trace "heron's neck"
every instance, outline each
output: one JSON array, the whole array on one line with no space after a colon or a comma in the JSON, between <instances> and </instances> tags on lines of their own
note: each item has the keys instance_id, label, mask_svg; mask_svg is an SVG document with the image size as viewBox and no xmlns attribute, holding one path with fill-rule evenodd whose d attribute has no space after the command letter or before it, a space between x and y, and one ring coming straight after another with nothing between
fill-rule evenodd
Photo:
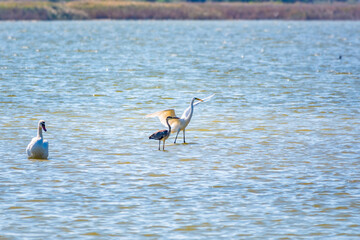
<instances>
[{"instance_id":1,"label":"heron's neck","mask_svg":"<svg viewBox=\"0 0 360 240\"><path fill-rule=\"evenodd\" d=\"M43 138L42 131L42 127L40 126L38 126L37 135L38 138Z\"/></svg>"},{"instance_id":2,"label":"heron's neck","mask_svg":"<svg viewBox=\"0 0 360 240\"><path fill-rule=\"evenodd\" d=\"M171 126L168 121L170 120L168 119L166 119L166 122L169 128L169 134L171 131Z\"/></svg>"}]
</instances>

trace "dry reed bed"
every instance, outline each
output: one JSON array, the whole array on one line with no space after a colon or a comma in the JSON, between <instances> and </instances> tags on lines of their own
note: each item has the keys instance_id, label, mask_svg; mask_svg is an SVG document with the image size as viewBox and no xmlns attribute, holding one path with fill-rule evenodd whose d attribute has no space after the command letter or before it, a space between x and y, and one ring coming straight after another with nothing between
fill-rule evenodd
<instances>
[{"instance_id":1,"label":"dry reed bed","mask_svg":"<svg viewBox=\"0 0 360 240\"><path fill-rule=\"evenodd\" d=\"M0 20L63 20L86 19L254 19L312 20L360 20L360 4L348 4L344 3L328 4L291 4L269 3L162 3L107 1L78 1L74 2L61 3L39 2L0 2Z\"/></svg>"}]
</instances>

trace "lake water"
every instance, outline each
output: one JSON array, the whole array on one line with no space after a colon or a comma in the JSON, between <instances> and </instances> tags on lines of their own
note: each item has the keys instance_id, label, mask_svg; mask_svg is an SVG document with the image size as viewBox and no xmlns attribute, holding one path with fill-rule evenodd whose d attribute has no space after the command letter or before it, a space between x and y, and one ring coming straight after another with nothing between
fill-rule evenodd
<instances>
[{"instance_id":1,"label":"lake water","mask_svg":"<svg viewBox=\"0 0 360 240\"><path fill-rule=\"evenodd\" d=\"M360 22L218 21L77 21L71 22L0 22L0 230L0 239L300 239L360 239ZM146 114L174 107L179 117L194 97L204 98L215 93L211 101L197 105L186 133L187 144L182 144L182 132L176 145L173 134L166 143L165 151L158 151L158 142L147 138L153 132L164 128L156 118L143 118ZM48 132L43 134L50 144L49 160L28 160L25 147L36 134L37 121L41 119L46 121Z\"/></svg>"}]
</instances>

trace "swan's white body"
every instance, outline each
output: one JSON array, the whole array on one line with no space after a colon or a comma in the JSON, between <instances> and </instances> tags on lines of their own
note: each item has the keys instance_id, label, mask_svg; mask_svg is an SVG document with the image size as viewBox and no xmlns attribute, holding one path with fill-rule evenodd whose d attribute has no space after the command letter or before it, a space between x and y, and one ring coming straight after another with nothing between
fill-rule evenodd
<instances>
[{"instance_id":1,"label":"swan's white body","mask_svg":"<svg viewBox=\"0 0 360 240\"><path fill-rule=\"evenodd\" d=\"M28 158L35 159L47 159L48 157L48 141L43 139L42 130L46 131L45 125L45 121L41 120L38 122L37 136L33 138L27 147L26 150L28 157Z\"/></svg>"},{"instance_id":2,"label":"swan's white body","mask_svg":"<svg viewBox=\"0 0 360 240\"><path fill-rule=\"evenodd\" d=\"M169 116L173 117L176 119L170 119L169 122L171 126L171 132L173 133L177 132L176 137L174 143L176 143L177 138L180 131L183 131L183 139L185 144L185 130L188 125L189 124L193 114L194 108L194 106L198 105L199 103L209 101L215 94L212 95L202 100L194 97L191 101L190 105L184 112L181 117L182 118L176 118L175 109L170 109L161 111L146 115L145 117L158 117L161 122L164 126L167 126L166 119ZM199 101L194 103L195 100L199 100Z\"/></svg>"}]
</instances>

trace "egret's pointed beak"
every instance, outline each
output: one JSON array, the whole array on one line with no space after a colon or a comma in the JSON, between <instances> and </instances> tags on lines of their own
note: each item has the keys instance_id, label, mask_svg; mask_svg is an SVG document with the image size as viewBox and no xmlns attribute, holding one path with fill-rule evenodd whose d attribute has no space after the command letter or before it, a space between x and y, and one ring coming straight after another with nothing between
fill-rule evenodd
<instances>
[{"instance_id":1,"label":"egret's pointed beak","mask_svg":"<svg viewBox=\"0 0 360 240\"><path fill-rule=\"evenodd\" d=\"M195 99L200 101L203 102L204 102L202 99L196 98Z\"/></svg>"},{"instance_id":2,"label":"egret's pointed beak","mask_svg":"<svg viewBox=\"0 0 360 240\"><path fill-rule=\"evenodd\" d=\"M43 130L46 132L47 130L45 126L46 125L42 125Z\"/></svg>"}]
</instances>

